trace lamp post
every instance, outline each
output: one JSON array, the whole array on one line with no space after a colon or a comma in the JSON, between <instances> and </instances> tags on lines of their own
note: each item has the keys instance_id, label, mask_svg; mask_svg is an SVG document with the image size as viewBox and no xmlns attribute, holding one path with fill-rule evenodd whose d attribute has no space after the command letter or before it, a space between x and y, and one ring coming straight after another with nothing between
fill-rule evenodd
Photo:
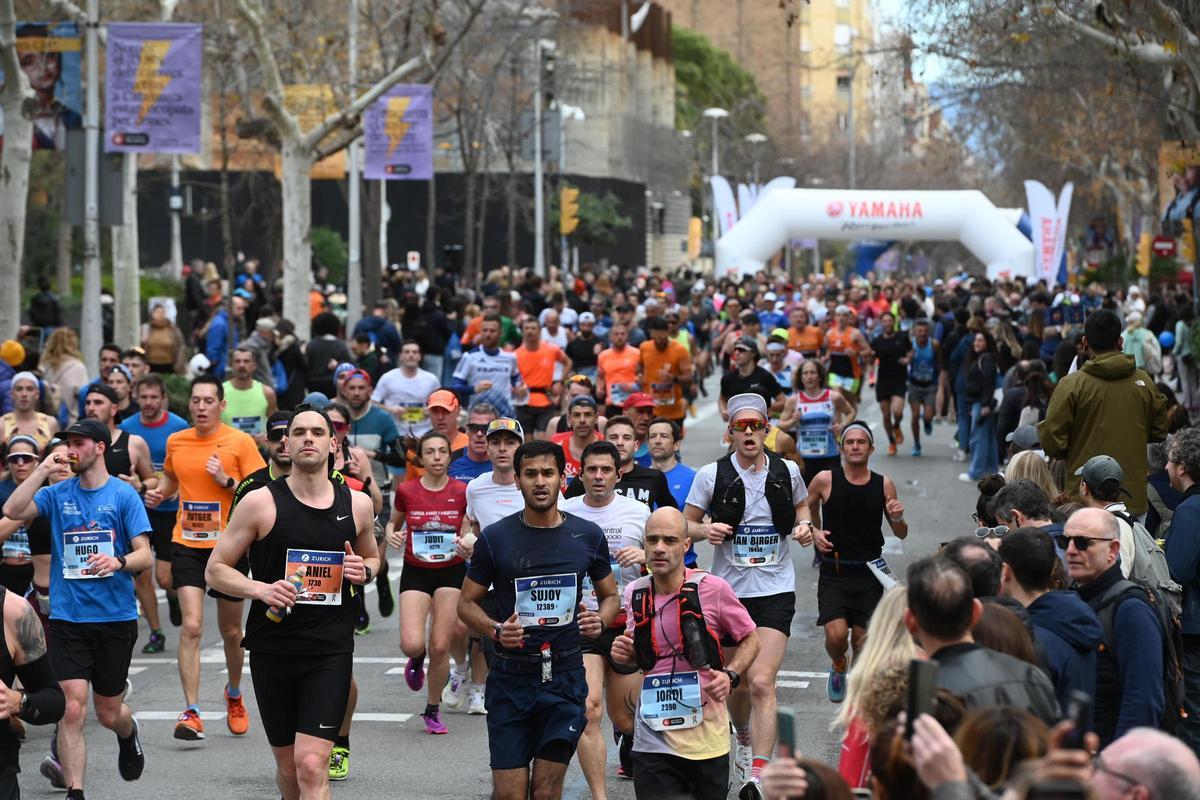
<instances>
[{"instance_id":1,"label":"lamp post","mask_svg":"<svg viewBox=\"0 0 1200 800\"><path fill-rule=\"evenodd\" d=\"M559 149L559 162L558 167L560 192L565 185L566 175L566 121L569 119L577 121L583 121L587 118L584 110L580 107L560 102ZM560 270L563 275L568 274L569 252L567 237L560 231ZM560 194L560 203L562 202Z\"/></svg>"},{"instance_id":2,"label":"lamp post","mask_svg":"<svg viewBox=\"0 0 1200 800\"><path fill-rule=\"evenodd\" d=\"M744 136L744 141L750 145L753 155L753 181L756 188L760 182L759 167L760 146L767 141L767 136L758 132L752 132Z\"/></svg>"},{"instance_id":3,"label":"lamp post","mask_svg":"<svg viewBox=\"0 0 1200 800\"><path fill-rule=\"evenodd\" d=\"M725 109L717 107L711 107L705 109L701 114L712 121L712 177L720 176L718 139L719 133L719 120L729 117L729 112ZM716 197L714 192L712 211L712 238L714 245L719 236L719 228Z\"/></svg>"}]
</instances>

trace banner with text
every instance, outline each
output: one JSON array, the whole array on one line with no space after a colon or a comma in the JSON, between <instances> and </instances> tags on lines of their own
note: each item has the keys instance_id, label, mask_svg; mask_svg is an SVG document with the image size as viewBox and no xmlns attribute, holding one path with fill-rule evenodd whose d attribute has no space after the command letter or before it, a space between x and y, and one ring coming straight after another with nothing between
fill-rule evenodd
<instances>
[{"instance_id":1,"label":"banner with text","mask_svg":"<svg viewBox=\"0 0 1200 800\"><path fill-rule=\"evenodd\" d=\"M75 22L18 22L16 29L16 48L21 69L26 75L36 98L32 111L33 131L33 150L66 150L66 130L82 128L83 102L80 77L82 44ZM4 130L2 109L0 111L0 136ZM0 87L4 82L4 73L0 68Z\"/></svg>"},{"instance_id":2,"label":"banner with text","mask_svg":"<svg viewBox=\"0 0 1200 800\"><path fill-rule=\"evenodd\" d=\"M398 84L390 89L366 110L363 119L365 158L364 178L374 180L428 180L433 178L433 106L432 87L427 84Z\"/></svg>"},{"instance_id":3,"label":"banner with text","mask_svg":"<svg viewBox=\"0 0 1200 800\"><path fill-rule=\"evenodd\" d=\"M201 146L203 29L201 25L164 23L146 24L114 24L107 25L105 132L105 152L198 153Z\"/></svg>"},{"instance_id":4,"label":"banner with text","mask_svg":"<svg viewBox=\"0 0 1200 800\"><path fill-rule=\"evenodd\" d=\"M1056 203L1053 194L1045 185L1037 181L1027 180L1025 184L1031 227L1031 236L1034 246L1035 269L1034 278L1045 280L1048 287L1054 288L1063 254L1073 187L1071 182L1066 183Z\"/></svg>"}]
</instances>

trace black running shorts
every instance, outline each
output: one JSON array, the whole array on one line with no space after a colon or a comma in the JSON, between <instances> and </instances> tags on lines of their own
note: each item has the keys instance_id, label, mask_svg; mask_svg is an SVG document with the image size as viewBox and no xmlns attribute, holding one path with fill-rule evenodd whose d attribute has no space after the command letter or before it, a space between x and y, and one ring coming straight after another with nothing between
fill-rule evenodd
<instances>
[{"instance_id":1,"label":"black running shorts","mask_svg":"<svg viewBox=\"0 0 1200 800\"><path fill-rule=\"evenodd\" d=\"M105 697L119 696L125 689L134 646L138 637L138 624L136 620L115 622L77 623L52 618L48 640L48 650L56 676L61 681L79 679L89 681L95 694Z\"/></svg>"},{"instance_id":2,"label":"black running shorts","mask_svg":"<svg viewBox=\"0 0 1200 800\"><path fill-rule=\"evenodd\" d=\"M212 548L195 548L179 544L174 544L171 552L172 574L172 583L175 590L184 587L207 588L205 577L205 569L212 552ZM208 588L209 596L230 601L240 602L243 598L230 596ZM244 555L235 567L244 575L249 575L249 561Z\"/></svg>"},{"instance_id":3,"label":"black running shorts","mask_svg":"<svg viewBox=\"0 0 1200 800\"><path fill-rule=\"evenodd\" d=\"M266 653L251 651L249 660L255 695L265 733L271 747L286 747L294 744L296 734L300 733L331 741L335 740L344 717L349 697L353 658L353 653L308 655Z\"/></svg>"},{"instance_id":4,"label":"black running shorts","mask_svg":"<svg viewBox=\"0 0 1200 800\"><path fill-rule=\"evenodd\" d=\"M848 625L866 628L870 618L883 595L883 586L866 565L844 565L838 570L831 561L821 563L818 582L818 614L817 625L823 625L837 619L844 619Z\"/></svg>"},{"instance_id":5,"label":"black running shorts","mask_svg":"<svg viewBox=\"0 0 1200 800\"><path fill-rule=\"evenodd\" d=\"M581 637L580 642L581 650L584 655L598 655L604 658L608 667L618 674L625 675L632 674L639 671L637 664L627 664L615 661L611 654L612 645L616 638L624 632L624 626L606 628L598 638Z\"/></svg>"},{"instance_id":6,"label":"black running shorts","mask_svg":"<svg viewBox=\"0 0 1200 800\"><path fill-rule=\"evenodd\" d=\"M432 597L438 589L447 588L461 591L466 576L467 566L465 562L455 566L436 568L425 568L406 562L403 567L399 583L399 594L408 591L420 591Z\"/></svg>"}]
</instances>

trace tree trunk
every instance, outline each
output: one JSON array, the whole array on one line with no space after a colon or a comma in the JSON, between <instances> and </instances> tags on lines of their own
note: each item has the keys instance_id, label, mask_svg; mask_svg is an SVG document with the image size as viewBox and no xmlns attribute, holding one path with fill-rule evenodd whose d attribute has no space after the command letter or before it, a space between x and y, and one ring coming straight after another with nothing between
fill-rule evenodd
<instances>
[{"instance_id":1,"label":"tree trunk","mask_svg":"<svg viewBox=\"0 0 1200 800\"><path fill-rule=\"evenodd\" d=\"M68 298L71 294L71 287L74 235L74 227L65 218L65 208L60 208L61 218L59 224L56 255L56 281L58 294ZM65 205L65 200L59 205Z\"/></svg>"},{"instance_id":2,"label":"tree trunk","mask_svg":"<svg viewBox=\"0 0 1200 800\"><path fill-rule=\"evenodd\" d=\"M506 262L512 270L517 268L517 244L516 240L517 232L517 177L514 167L510 159L508 174L505 179L506 232Z\"/></svg>"},{"instance_id":3,"label":"tree trunk","mask_svg":"<svg viewBox=\"0 0 1200 800\"><path fill-rule=\"evenodd\" d=\"M7 77L0 104L4 114L4 144L0 159L0 284L6 288L0 295L0 330L7 336L15 332L21 323L21 282L27 202L33 133L32 121L21 112L26 97L33 97L29 82L21 69L15 47L15 16L13 0L1 0L0 5L0 65Z\"/></svg>"},{"instance_id":4,"label":"tree trunk","mask_svg":"<svg viewBox=\"0 0 1200 800\"><path fill-rule=\"evenodd\" d=\"M298 142L283 138L281 151L282 175L281 188L283 211L283 317L292 321L295 325L297 338L307 340L310 335L310 322L308 296L313 280L311 260L311 184L310 173L313 163L313 153Z\"/></svg>"},{"instance_id":5,"label":"tree trunk","mask_svg":"<svg viewBox=\"0 0 1200 800\"><path fill-rule=\"evenodd\" d=\"M139 344L140 321L139 244L137 213L137 154L127 153L122 156L123 186L122 200L124 224L112 228L114 320L114 340L123 349Z\"/></svg>"},{"instance_id":6,"label":"tree trunk","mask_svg":"<svg viewBox=\"0 0 1200 800\"><path fill-rule=\"evenodd\" d=\"M473 169L469 172L464 171L463 177L466 183L464 203L463 248L461 262L459 266L462 273L461 277L465 278L470 275L474 264L476 243L475 238L476 217L477 175Z\"/></svg>"},{"instance_id":7,"label":"tree trunk","mask_svg":"<svg viewBox=\"0 0 1200 800\"><path fill-rule=\"evenodd\" d=\"M381 297L381 258L378 231L381 212L380 203L382 194L379 180L365 181L365 195L362 244L363 282L363 302L366 307L372 308Z\"/></svg>"},{"instance_id":8,"label":"tree trunk","mask_svg":"<svg viewBox=\"0 0 1200 800\"><path fill-rule=\"evenodd\" d=\"M472 268L472 278L466 285L473 287L478 286L482 283L484 254L486 249L485 240L488 207L490 199L492 181L490 171L486 170L481 173L482 188L480 194L476 243L476 253Z\"/></svg>"},{"instance_id":9,"label":"tree trunk","mask_svg":"<svg viewBox=\"0 0 1200 800\"><path fill-rule=\"evenodd\" d=\"M427 183L427 206L424 256L426 272L432 277L434 265L437 263L435 259L437 208L436 173Z\"/></svg>"}]
</instances>

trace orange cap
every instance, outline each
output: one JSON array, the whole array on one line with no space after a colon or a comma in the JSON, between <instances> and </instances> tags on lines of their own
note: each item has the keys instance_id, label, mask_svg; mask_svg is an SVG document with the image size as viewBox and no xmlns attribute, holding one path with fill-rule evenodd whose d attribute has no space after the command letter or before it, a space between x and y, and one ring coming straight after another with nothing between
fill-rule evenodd
<instances>
[{"instance_id":1,"label":"orange cap","mask_svg":"<svg viewBox=\"0 0 1200 800\"><path fill-rule=\"evenodd\" d=\"M460 403L456 394L448 390L442 389L431 394L426 402L427 409L438 408L442 408L456 413L460 408Z\"/></svg>"}]
</instances>

